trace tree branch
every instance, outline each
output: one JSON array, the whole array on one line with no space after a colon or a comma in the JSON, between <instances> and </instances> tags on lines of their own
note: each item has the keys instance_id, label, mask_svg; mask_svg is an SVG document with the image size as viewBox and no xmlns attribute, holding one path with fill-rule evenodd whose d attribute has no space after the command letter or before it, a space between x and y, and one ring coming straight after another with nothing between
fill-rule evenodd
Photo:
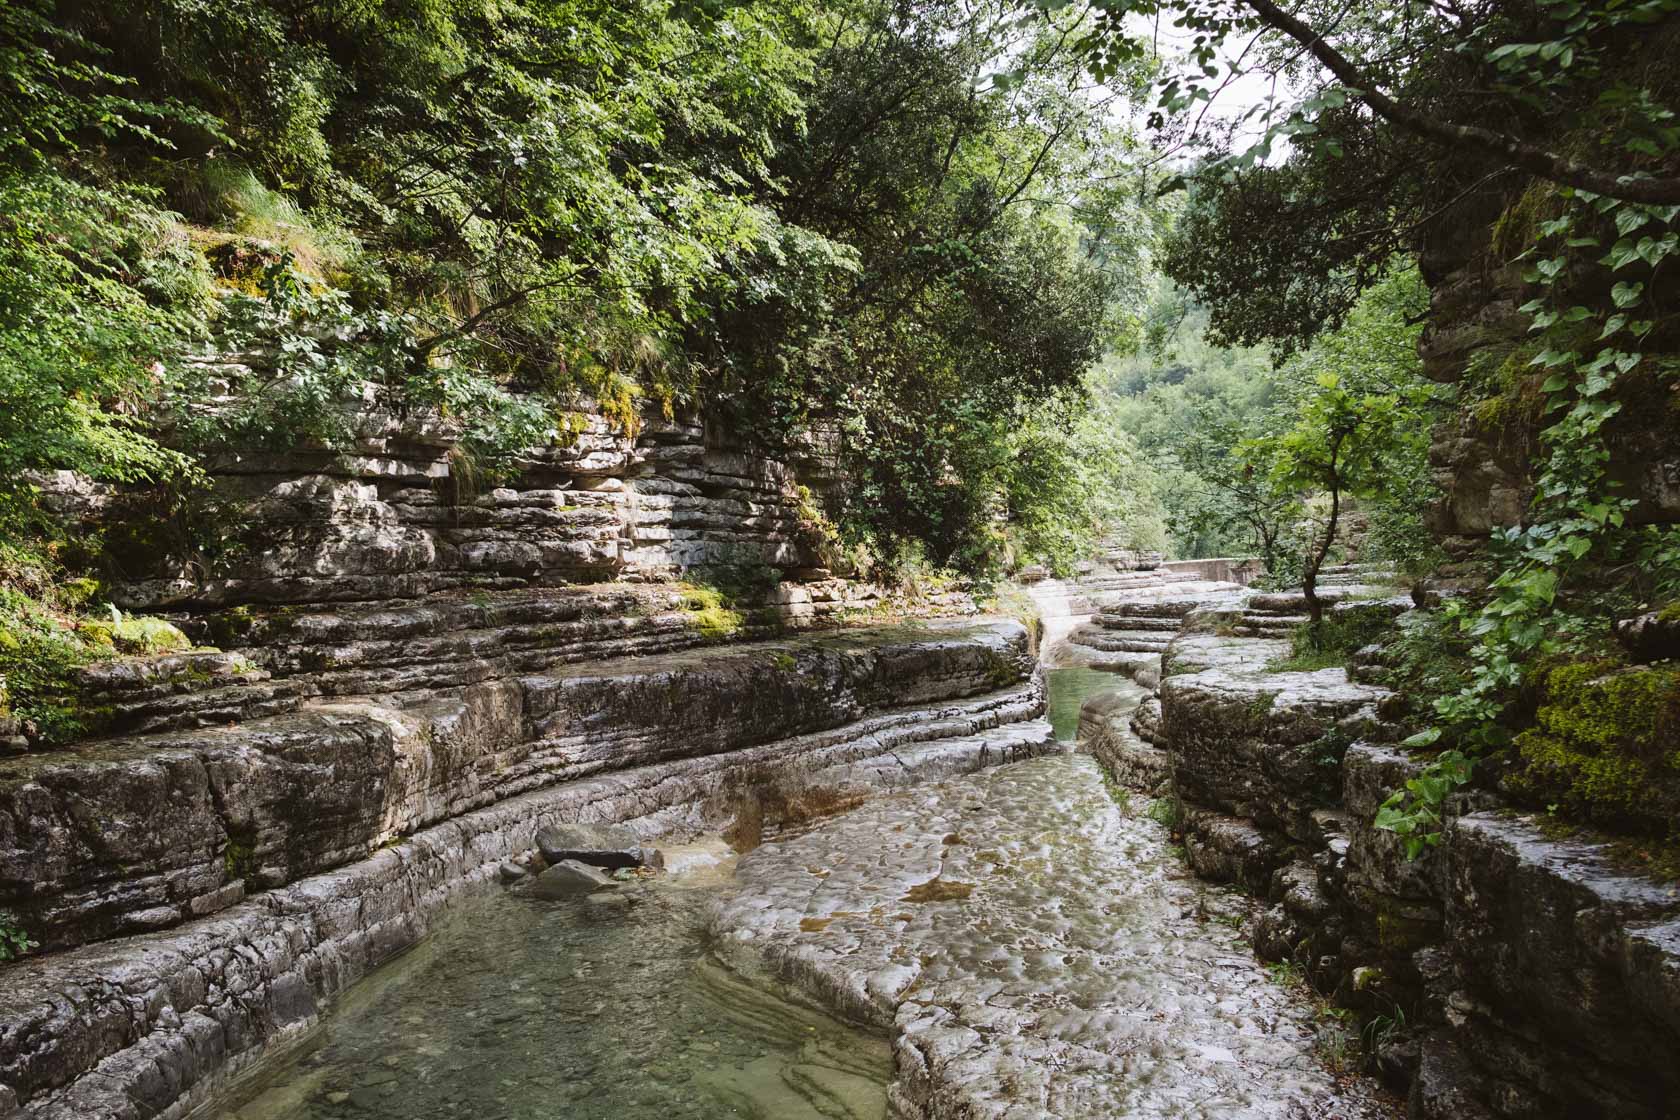
<instances>
[{"instance_id":1,"label":"tree branch","mask_svg":"<svg viewBox=\"0 0 1680 1120\"><path fill-rule=\"evenodd\" d=\"M1680 178L1631 178L1592 168L1557 153L1492 129L1437 120L1400 103L1376 88L1349 59L1330 45L1318 32L1270 0L1242 0L1264 23L1300 43L1343 84L1378 115L1415 135L1449 146L1499 154L1515 166L1545 179L1600 195L1646 204L1665 205L1680 203Z\"/></svg>"}]
</instances>

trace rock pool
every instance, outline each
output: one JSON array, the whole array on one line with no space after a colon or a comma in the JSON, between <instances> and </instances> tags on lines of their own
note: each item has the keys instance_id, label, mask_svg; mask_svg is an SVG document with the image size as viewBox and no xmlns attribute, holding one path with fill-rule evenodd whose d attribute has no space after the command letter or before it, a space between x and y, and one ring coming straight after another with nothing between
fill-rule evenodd
<instances>
[{"instance_id":1,"label":"rock pool","mask_svg":"<svg viewBox=\"0 0 1680 1120\"><path fill-rule=\"evenodd\" d=\"M892 1061L886 1040L750 987L707 958L703 936L705 909L725 876L701 872L568 901L547 901L516 892L473 900L444 919L432 936L355 987L323 1024L290 1053L262 1064L250 1079L197 1116L225 1120L604 1120L740 1117L764 1120L883 1120Z\"/></svg>"},{"instance_id":2,"label":"rock pool","mask_svg":"<svg viewBox=\"0 0 1680 1120\"><path fill-rule=\"evenodd\" d=\"M636 882L580 899L546 902L519 890L478 899L450 914L424 943L358 986L313 1034L199 1115L217 1120L641 1120L724 1117L849 1120L1107 1120L1124 1117L1182 1120L1377 1120L1397 1112L1366 1080L1331 1073L1321 1050L1326 1028L1302 994L1270 977L1243 941L1246 901L1194 880L1143 796L1111 796L1091 758L1060 753L885 796L709 869ZM1052 699L1071 711L1109 676L1052 678ZM788 1001L784 995L837 1011L862 1028Z\"/></svg>"}]
</instances>

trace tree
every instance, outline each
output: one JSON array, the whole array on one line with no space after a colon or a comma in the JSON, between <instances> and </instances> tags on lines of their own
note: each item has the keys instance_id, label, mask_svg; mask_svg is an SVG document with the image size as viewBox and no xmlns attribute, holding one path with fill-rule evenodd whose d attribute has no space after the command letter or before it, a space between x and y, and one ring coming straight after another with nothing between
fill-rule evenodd
<instances>
[{"instance_id":1,"label":"tree","mask_svg":"<svg viewBox=\"0 0 1680 1120\"><path fill-rule=\"evenodd\" d=\"M1356 395L1343 386L1338 375L1327 373L1318 377L1318 388L1289 429L1274 436L1247 441L1240 450L1251 463L1265 462L1272 484L1282 491L1317 490L1328 496L1328 513L1310 534L1302 559L1302 585L1312 627L1317 628L1323 619L1323 604L1317 593L1317 578L1336 541L1344 499L1375 493L1381 487L1388 452L1394 438L1398 409L1396 398L1385 395Z\"/></svg>"}]
</instances>

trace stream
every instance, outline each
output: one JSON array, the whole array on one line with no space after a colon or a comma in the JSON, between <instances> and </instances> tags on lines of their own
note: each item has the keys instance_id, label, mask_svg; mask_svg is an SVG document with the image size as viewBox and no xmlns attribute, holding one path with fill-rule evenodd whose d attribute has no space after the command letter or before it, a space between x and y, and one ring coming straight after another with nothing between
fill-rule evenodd
<instances>
[{"instance_id":1,"label":"stream","mask_svg":"<svg viewBox=\"0 0 1680 1120\"><path fill-rule=\"evenodd\" d=\"M264 1062L194 1115L198 1120L664 1120L742 1117L764 1120L885 1120L894 1068L893 1045L882 1035L788 1001L719 964L707 935L710 917L740 898L735 855L721 853L690 871L660 876L582 899L551 901L517 890L478 896L449 911L419 946L386 964L352 990L303 1041ZM1164 1009L1189 1014L1186 992L1206 988L1194 935L1171 954L1143 953L1129 972L1132 997L1145 998L1158 985ZM1049 671L1049 708L1059 738L1072 739L1080 705L1091 692L1120 683L1114 676L1084 669ZM1232 1046L1231 1000L1247 1006L1249 985L1270 986L1257 965L1240 961L1222 943L1217 956L1246 979L1213 984L1220 1013L1208 1047ZM846 828L844 816L753 853L759 866L785 844L790 852ZM1149 893L1166 885L1156 868L1139 874L1137 888ZM1196 975L1148 978L1149 963ZM1091 786L1106 801L1089 760L1079 760ZM1063 774L1066 764L1041 759Z\"/></svg>"},{"instance_id":2,"label":"stream","mask_svg":"<svg viewBox=\"0 0 1680 1120\"><path fill-rule=\"evenodd\" d=\"M452 911L425 941L358 984L300 1048L269 1064L206 1115L225 1120L497 1120L754 1117L766 1120L881 1120L892 1065L886 1041L748 986L708 959L703 935L706 906L728 879L729 859L711 870L668 876L583 900L548 901L518 891L477 898Z\"/></svg>"}]
</instances>

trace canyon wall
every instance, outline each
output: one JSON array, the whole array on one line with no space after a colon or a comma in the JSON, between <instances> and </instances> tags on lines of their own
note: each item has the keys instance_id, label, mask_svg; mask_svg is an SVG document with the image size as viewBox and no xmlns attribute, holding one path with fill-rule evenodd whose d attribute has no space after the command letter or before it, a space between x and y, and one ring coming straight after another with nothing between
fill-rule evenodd
<instances>
[{"instance_id":1,"label":"canyon wall","mask_svg":"<svg viewBox=\"0 0 1680 1120\"><path fill-rule=\"evenodd\" d=\"M1354 668L1292 669L1288 636L1305 609L1300 593L1183 596L1157 590L1106 604L1097 635L1143 635L1160 644L1157 694L1137 706L1098 696L1082 712L1081 737L1117 782L1163 800L1197 876L1246 888L1257 904L1246 931L1254 950L1355 1015L1363 1042L1386 1081L1407 1095L1413 1120L1660 1119L1680 1095L1680 889L1645 874L1626 848L1563 828L1546 814L1513 808L1489 791L1459 794L1450 802L1440 841L1410 861L1399 836L1373 826L1384 799L1420 773L1424 762L1401 747L1393 716L1400 698L1384 687L1374 646ZM1332 581L1332 617L1395 616L1410 608L1410 599L1360 585L1356 571Z\"/></svg>"},{"instance_id":2,"label":"canyon wall","mask_svg":"<svg viewBox=\"0 0 1680 1120\"><path fill-rule=\"evenodd\" d=\"M0 1117L179 1117L271 1046L314 1023L340 991L425 933L440 908L494 885L509 859L531 861L538 829L562 823L623 823L648 843L723 830L747 846L809 816L858 802L872 790L960 773L1050 748L1034 634L1016 620L977 618L973 601L957 591L904 602L837 570L819 505L836 480L822 454L791 464L749 454L700 422L648 417L629 435L598 415L584 415L566 444L529 457L500 485L480 484L452 426L366 410L351 450L256 451L215 460L209 513L63 474L41 479L45 503L122 564L110 587L122 607L167 617L196 643L191 650L97 661L79 671L74 710L84 735L55 745L15 735L0 762L0 903L41 951L0 967Z\"/></svg>"}]
</instances>

